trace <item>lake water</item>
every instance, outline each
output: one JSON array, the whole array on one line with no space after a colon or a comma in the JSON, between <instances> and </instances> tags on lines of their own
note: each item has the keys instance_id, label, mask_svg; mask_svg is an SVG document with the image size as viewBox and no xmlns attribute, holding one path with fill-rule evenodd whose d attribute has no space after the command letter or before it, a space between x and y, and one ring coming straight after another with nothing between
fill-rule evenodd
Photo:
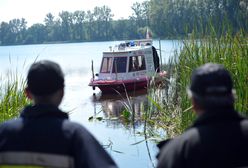
<instances>
[{"instance_id":1,"label":"lake water","mask_svg":"<svg viewBox=\"0 0 248 168\"><path fill-rule=\"evenodd\" d=\"M70 119L83 125L96 137L99 142L105 146L107 150L116 162L120 168L152 168L156 163L156 159L155 157L158 151L155 143L151 141L143 142L133 145L138 142L144 140L144 136L139 132L143 132L143 127L144 125L140 119L143 105L147 102L146 94L145 92L137 93L132 96L132 106L136 114L132 124L126 124L124 120L120 118L120 114L123 109L124 99L119 96L121 95L107 96L102 96L99 90L93 91L91 87L87 86L92 75L91 70L91 60L94 60L94 65L95 73L98 72L101 61L102 51L106 51L109 47L117 44L120 42L112 41L110 42L90 42L80 43L58 44L27 45L11 46L0 46L0 73L3 77L5 75L10 71L16 73L24 78L31 63L37 60L47 59L55 61L60 64L65 74L66 87L65 88L65 97L60 107L61 109L70 113ZM162 40L161 43L163 62L168 61L169 56L172 56L174 49L178 47L178 42ZM159 42L154 40L154 46L159 49ZM96 117L105 118L99 122ZM87 120L93 117L92 121Z\"/></svg>"}]
</instances>

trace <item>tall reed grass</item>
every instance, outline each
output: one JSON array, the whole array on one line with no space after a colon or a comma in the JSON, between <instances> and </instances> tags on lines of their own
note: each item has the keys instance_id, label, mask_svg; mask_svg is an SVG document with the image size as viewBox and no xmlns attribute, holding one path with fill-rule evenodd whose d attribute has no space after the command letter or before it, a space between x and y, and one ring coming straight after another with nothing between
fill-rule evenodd
<instances>
[{"instance_id":1,"label":"tall reed grass","mask_svg":"<svg viewBox=\"0 0 248 168\"><path fill-rule=\"evenodd\" d=\"M152 104L155 106L160 106L159 113L157 120L157 123L167 131L167 137L172 137L183 132L188 127L191 125L195 118L192 108L191 102L188 97L186 90L190 83L191 74L194 69L205 63L210 62L222 64L231 72L237 97L235 104L235 108L241 113L246 116L248 116L248 47L248 35L242 30L235 35L227 32L219 37L218 38L214 32L210 35L196 39L193 32L190 37L183 41L180 51L175 53L174 57L168 62L167 69L170 75L170 82L168 88L164 90L162 94L154 94L154 91L150 92L150 96L155 103Z\"/></svg>"},{"instance_id":2,"label":"tall reed grass","mask_svg":"<svg viewBox=\"0 0 248 168\"><path fill-rule=\"evenodd\" d=\"M17 73L13 73L9 72L6 76L7 77L1 77L0 86L0 122L1 122L14 118L18 116L20 111L23 107L29 103L29 102L24 93L24 91L25 83L21 77L18 77Z\"/></svg>"}]
</instances>

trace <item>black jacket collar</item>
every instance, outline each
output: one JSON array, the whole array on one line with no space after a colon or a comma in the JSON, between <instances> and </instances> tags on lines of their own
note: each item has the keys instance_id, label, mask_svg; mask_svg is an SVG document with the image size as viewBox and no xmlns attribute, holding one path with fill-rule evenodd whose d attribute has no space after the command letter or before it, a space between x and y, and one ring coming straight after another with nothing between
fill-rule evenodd
<instances>
[{"instance_id":1,"label":"black jacket collar","mask_svg":"<svg viewBox=\"0 0 248 168\"><path fill-rule=\"evenodd\" d=\"M64 112L63 112L55 106L51 105L45 105L41 104L43 105L33 105L26 106L23 110L20 115L20 117L26 118L30 118L47 117L56 117L61 118L68 119L68 114Z\"/></svg>"},{"instance_id":2,"label":"black jacket collar","mask_svg":"<svg viewBox=\"0 0 248 168\"><path fill-rule=\"evenodd\" d=\"M192 126L192 127L196 127L197 126L209 124L224 121L232 121L245 119L237 113L233 108L229 108L231 109L217 109L209 111L205 111L204 114L200 115L195 121Z\"/></svg>"}]
</instances>

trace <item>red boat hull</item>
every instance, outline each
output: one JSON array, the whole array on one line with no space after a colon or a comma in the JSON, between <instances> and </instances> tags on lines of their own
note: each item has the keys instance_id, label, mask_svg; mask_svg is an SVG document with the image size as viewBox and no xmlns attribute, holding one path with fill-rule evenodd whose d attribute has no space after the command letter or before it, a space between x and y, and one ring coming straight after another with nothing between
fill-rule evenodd
<instances>
[{"instance_id":1,"label":"red boat hull","mask_svg":"<svg viewBox=\"0 0 248 168\"><path fill-rule=\"evenodd\" d=\"M143 89L146 89L149 84L152 83L156 85L164 84L165 78L167 75L168 74L164 71L159 73L158 73L156 77L149 78L149 77L138 78L130 80L90 80L92 81L88 84L94 88L97 87L104 93L130 92L131 91Z\"/></svg>"},{"instance_id":2,"label":"red boat hull","mask_svg":"<svg viewBox=\"0 0 248 168\"><path fill-rule=\"evenodd\" d=\"M127 92L131 91L136 90L147 88L147 86L149 79L145 78L141 79L131 80L114 80L110 81L100 80L95 80L90 82L89 86L96 87L97 87L104 93L106 93Z\"/></svg>"}]
</instances>

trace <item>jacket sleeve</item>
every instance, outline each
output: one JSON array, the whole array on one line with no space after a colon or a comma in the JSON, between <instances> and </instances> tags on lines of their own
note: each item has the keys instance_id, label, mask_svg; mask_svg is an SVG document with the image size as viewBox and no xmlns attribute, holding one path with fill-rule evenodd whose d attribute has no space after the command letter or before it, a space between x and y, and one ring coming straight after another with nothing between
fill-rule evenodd
<instances>
[{"instance_id":1,"label":"jacket sleeve","mask_svg":"<svg viewBox=\"0 0 248 168\"><path fill-rule=\"evenodd\" d=\"M117 166L111 157L93 136L92 134L88 132L85 128L81 127L80 127L75 130L74 135L73 142L74 140L74 148L75 154L74 152L75 163L75 167L78 168L86 167L89 168L100 168L98 167L105 168L116 168Z\"/></svg>"}]
</instances>

